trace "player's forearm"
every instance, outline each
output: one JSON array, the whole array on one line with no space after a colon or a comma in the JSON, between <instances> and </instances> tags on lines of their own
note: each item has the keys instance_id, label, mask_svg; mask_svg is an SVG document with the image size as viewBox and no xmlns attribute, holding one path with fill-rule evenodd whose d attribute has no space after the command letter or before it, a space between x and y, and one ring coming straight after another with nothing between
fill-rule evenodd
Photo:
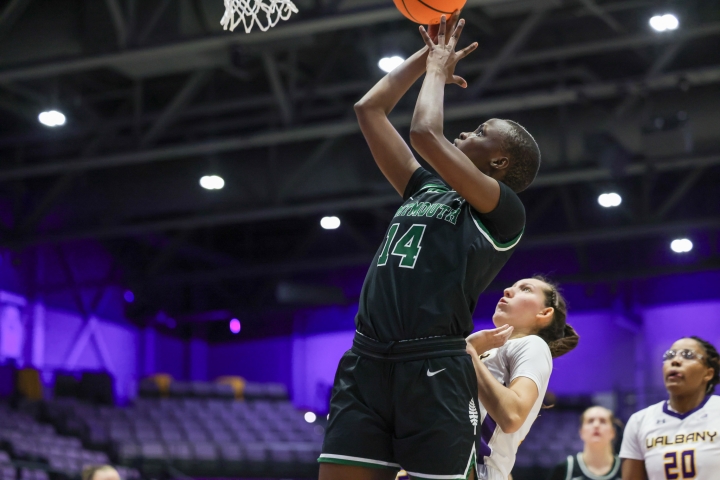
<instances>
[{"instance_id":1,"label":"player's forearm","mask_svg":"<svg viewBox=\"0 0 720 480\"><path fill-rule=\"evenodd\" d=\"M472 358L478 384L478 398L489 414L505 433L513 433L521 427L525 419L525 417L519 397L514 391L502 385L495 379L487 368L478 357L474 356Z\"/></svg>"},{"instance_id":2,"label":"player's forearm","mask_svg":"<svg viewBox=\"0 0 720 480\"><path fill-rule=\"evenodd\" d=\"M370 110L378 110L388 115L402 97L422 75L425 71L428 48L425 47L414 54L399 66L385 76L359 101L355 104L355 109L358 114Z\"/></svg>"},{"instance_id":3,"label":"player's forearm","mask_svg":"<svg viewBox=\"0 0 720 480\"><path fill-rule=\"evenodd\" d=\"M443 112L445 81L445 74L439 67L431 67L431 70L427 72L417 101L412 120L411 127L411 140L413 144L420 153L429 142L436 143L443 135L443 126L444 116Z\"/></svg>"}]
</instances>

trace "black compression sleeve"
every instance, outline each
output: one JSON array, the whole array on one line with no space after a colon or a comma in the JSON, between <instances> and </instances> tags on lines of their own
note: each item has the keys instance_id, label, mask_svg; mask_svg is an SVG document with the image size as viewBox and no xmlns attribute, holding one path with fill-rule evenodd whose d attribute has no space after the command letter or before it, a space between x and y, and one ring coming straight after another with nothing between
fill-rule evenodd
<instances>
[{"instance_id":1,"label":"black compression sleeve","mask_svg":"<svg viewBox=\"0 0 720 480\"><path fill-rule=\"evenodd\" d=\"M500 196L498 204L493 211L484 214L476 212L477 215L493 237L501 242L507 242L512 240L518 236L522 231L525 225L525 209L519 197L507 186L503 183L499 181L500 189Z\"/></svg>"}]
</instances>

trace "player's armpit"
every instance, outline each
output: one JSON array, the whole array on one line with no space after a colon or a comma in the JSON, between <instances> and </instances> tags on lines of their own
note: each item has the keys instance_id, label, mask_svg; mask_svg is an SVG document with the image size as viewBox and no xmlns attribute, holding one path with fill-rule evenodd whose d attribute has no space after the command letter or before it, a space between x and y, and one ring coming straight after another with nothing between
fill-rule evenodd
<instances>
[{"instance_id":1,"label":"player's armpit","mask_svg":"<svg viewBox=\"0 0 720 480\"><path fill-rule=\"evenodd\" d=\"M500 197L500 186L496 180L482 173L465 154L446 139L441 131L430 128L426 129L421 126L415 126L411 133L411 142L416 151L435 169L438 174L472 206L480 213L489 213L497 207Z\"/></svg>"},{"instance_id":2,"label":"player's armpit","mask_svg":"<svg viewBox=\"0 0 720 480\"><path fill-rule=\"evenodd\" d=\"M647 475L644 461L640 460L630 459L623 459L622 466L622 480L647 480Z\"/></svg>"},{"instance_id":3,"label":"player's armpit","mask_svg":"<svg viewBox=\"0 0 720 480\"><path fill-rule=\"evenodd\" d=\"M420 166L413 155L409 147L381 110L372 108L365 108L359 103L355 108L360 127L375 160L379 168L398 193L402 196L412 175Z\"/></svg>"}]
</instances>

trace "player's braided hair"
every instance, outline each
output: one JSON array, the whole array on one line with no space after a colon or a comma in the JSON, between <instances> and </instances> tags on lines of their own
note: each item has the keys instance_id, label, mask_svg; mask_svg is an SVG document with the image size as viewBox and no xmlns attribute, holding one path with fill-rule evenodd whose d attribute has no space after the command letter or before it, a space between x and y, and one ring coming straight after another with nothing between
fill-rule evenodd
<instances>
[{"instance_id":1,"label":"player's braided hair","mask_svg":"<svg viewBox=\"0 0 720 480\"><path fill-rule=\"evenodd\" d=\"M535 140L529 132L521 125L511 120L503 120L510 126L504 133L501 145L505 153L508 155L510 162L507 173L502 181L516 193L525 190L532 182L535 178L539 169L541 158L540 150Z\"/></svg>"},{"instance_id":2,"label":"player's braided hair","mask_svg":"<svg viewBox=\"0 0 720 480\"><path fill-rule=\"evenodd\" d=\"M566 323L567 311L567 305L565 299L559 291L557 285L545 277L536 274L532 278L539 280L545 283L548 287L543 289L546 301L545 306L554 308L553 317L550 324L540 330L537 334L549 345L552 357L555 358L563 355L574 349L578 345L579 337L573 327Z\"/></svg>"},{"instance_id":3,"label":"player's braided hair","mask_svg":"<svg viewBox=\"0 0 720 480\"><path fill-rule=\"evenodd\" d=\"M699 343L705 351L705 357L707 366L713 369L714 373L713 377L708 383L706 391L706 395L709 395L713 393L716 386L720 381L720 356L713 344L696 336L691 336L690 338Z\"/></svg>"}]
</instances>

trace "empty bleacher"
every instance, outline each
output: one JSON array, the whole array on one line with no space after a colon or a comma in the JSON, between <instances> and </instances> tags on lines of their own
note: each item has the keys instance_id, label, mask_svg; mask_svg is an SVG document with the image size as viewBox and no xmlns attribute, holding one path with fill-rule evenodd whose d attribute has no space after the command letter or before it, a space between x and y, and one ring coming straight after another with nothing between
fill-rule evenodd
<instances>
[{"instance_id":1,"label":"empty bleacher","mask_svg":"<svg viewBox=\"0 0 720 480\"><path fill-rule=\"evenodd\" d=\"M148 472L158 472L170 467L188 475L203 476L234 476L271 475L304 477L315 475L324 430L321 426L306 423L301 413L286 400L270 400L265 394L263 399L239 401L220 398L138 398L130 408L118 408L86 404L73 399L65 399L49 403L47 410L49 417L63 430L77 435L91 445L110 450L121 464L138 468Z\"/></svg>"},{"instance_id":2,"label":"empty bleacher","mask_svg":"<svg viewBox=\"0 0 720 480\"><path fill-rule=\"evenodd\" d=\"M27 413L16 411L4 404L0 404L0 477L4 480L48 480L50 474L55 478L66 478L71 479L79 477L83 467L92 464L110 464L108 456L105 452L85 449L79 438L58 435L52 425L40 423ZM132 480L141 477L135 469L121 469L123 480ZM37 468L30 468L26 465L33 465ZM24 465L20 469L17 465Z\"/></svg>"}]
</instances>

